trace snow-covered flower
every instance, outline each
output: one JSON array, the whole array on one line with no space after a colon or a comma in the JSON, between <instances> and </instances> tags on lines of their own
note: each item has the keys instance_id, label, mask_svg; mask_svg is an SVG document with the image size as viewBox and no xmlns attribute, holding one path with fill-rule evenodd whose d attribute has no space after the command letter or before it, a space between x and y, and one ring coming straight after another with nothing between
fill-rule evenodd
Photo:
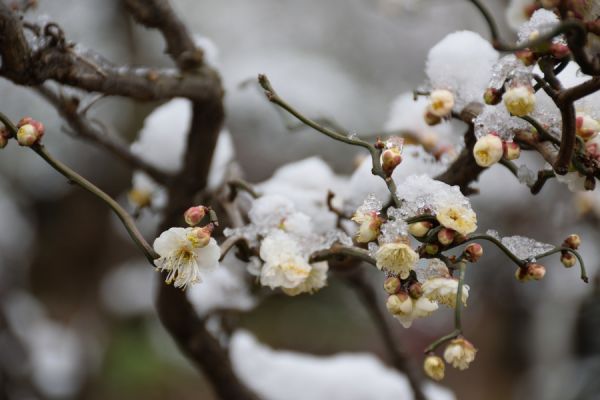
<instances>
[{"instance_id":1,"label":"snow-covered flower","mask_svg":"<svg viewBox=\"0 0 600 400\"><path fill-rule=\"evenodd\" d=\"M174 283L175 287L186 288L188 285L201 282L201 272L211 270L217 267L220 254L220 249L214 238L211 238L206 245L198 238L194 228L183 228L175 227L163 232L154 242L153 247L160 257L154 261L158 269L168 272L166 279L167 284Z\"/></svg>"},{"instance_id":2,"label":"snow-covered flower","mask_svg":"<svg viewBox=\"0 0 600 400\"><path fill-rule=\"evenodd\" d=\"M360 225L356 237L357 242L362 243L366 243L376 240L380 232L380 228L383 221L376 211L371 211L365 212L359 208L352 218L352 220Z\"/></svg>"},{"instance_id":3,"label":"snow-covered flower","mask_svg":"<svg viewBox=\"0 0 600 400\"><path fill-rule=\"evenodd\" d=\"M599 122L588 114L584 112L577 112L576 117L576 134L582 138L587 141L595 137L600 130L600 122Z\"/></svg>"},{"instance_id":4,"label":"snow-covered flower","mask_svg":"<svg viewBox=\"0 0 600 400\"><path fill-rule=\"evenodd\" d=\"M417 299L412 298L406 292L399 292L401 293L389 296L386 303L386 307L391 314L406 328L410 327L415 319L428 316L434 311L438 309L438 305L434 302L430 301L427 297L423 296Z\"/></svg>"},{"instance_id":5,"label":"snow-covered flower","mask_svg":"<svg viewBox=\"0 0 600 400\"><path fill-rule=\"evenodd\" d=\"M294 296L303 293L309 293L311 294L320 289L326 286L327 280L328 262L319 262L317 263L311 264L311 269L309 274L307 278L299 285L295 287L291 288L282 288L283 292L290 296Z\"/></svg>"},{"instance_id":6,"label":"snow-covered flower","mask_svg":"<svg viewBox=\"0 0 600 400\"><path fill-rule=\"evenodd\" d=\"M423 295L432 301L453 308L455 307L458 288L458 280L452 278L436 277L425 281L422 285ZM465 307L468 297L469 287L463 284L461 300Z\"/></svg>"},{"instance_id":7,"label":"snow-covered flower","mask_svg":"<svg viewBox=\"0 0 600 400\"><path fill-rule=\"evenodd\" d=\"M504 93L503 99L506 109L512 114L516 116L524 116L530 114L535 109L536 97L534 91L529 87L520 85L509 89Z\"/></svg>"},{"instance_id":8,"label":"snow-covered flower","mask_svg":"<svg viewBox=\"0 0 600 400\"><path fill-rule=\"evenodd\" d=\"M439 117L444 117L450 114L454 105L454 95L448 90L443 89L439 89L431 92L429 99L428 111L435 115Z\"/></svg>"},{"instance_id":9,"label":"snow-covered flower","mask_svg":"<svg viewBox=\"0 0 600 400\"><path fill-rule=\"evenodd\" d=\"M473 232L477 229L477 220L475 212L469 208L460 206L448 206L441 209L437 212L436 217L440 224L447 228L452 229L462 235L467 235Z\"/></svg>"},{"instance_id":10,"label":"snow-covered flower","mask_svg":"<svg viewBox=\"0 0 600 400\"><path fill-rule=\"evenodd\" d=\"M299 245L290 235L282 231L275 231L262 240L260 251L260 257L265 262L261 270L260 279L261 284L273 288L280 287L290 289L296 288L302 284L309 277L312 267L301 253Z\"/></svg>"},{"instance_id":11,"label":"snow-covered flower","mask_svg":"<svg viewBox=\"0 0 600 400\"><path fill-rule=\"evenodd\" d=\"M439 357L434 355L430 355L425 358L423 366L425 374L431 378L437 381L441 381L444 377L445 371L445 364L443 360Z\"/></svg>"},{"instance_id":12,"label":"snow-covered flower","mask_svg":"<svg viewBox=\"0 0 600 400\"><path fill-rule=\"evenodd\" d=\"M406 279L419 259L418 254L411 248L409 244L401 242L391 242L381 245L375 254L376 264L379 269L394 273L399 275L401 279Z\"/></svg>"},{"instance_id":13,"label":"snow-covered flower","mask_svg":"<svg viewBox=\"0 0 600 400\"><path fill-rule=\"evenodd\" d=\"M444 359L455 368L459 368L460 370L464 370L468 368L470 363L474 361L477 350L469 341L463 338L456 338L448 344L444 352Z\"/></svg>"}]
</instances>

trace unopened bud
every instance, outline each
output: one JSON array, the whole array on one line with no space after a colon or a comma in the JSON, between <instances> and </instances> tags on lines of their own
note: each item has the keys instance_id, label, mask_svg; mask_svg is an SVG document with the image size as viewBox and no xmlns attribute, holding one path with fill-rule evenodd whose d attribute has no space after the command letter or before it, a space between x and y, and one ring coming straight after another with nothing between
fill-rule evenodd
<instances>
[{"instance_id":1,"label":"unopened bud","mask_svg":"<svg viewBox=\"0 0 600 400\"><path fill-rule=\"evenodd\" d=\"M415 237L419 237L417 238L423 237L427 234L433 225L431 222L427 221L419 221L421 222L416 222L409 225L408 228L408 232Z\"/></svg>"},{"instance_id":2,"label":"unopened bud","mask_svg":"<svg viewBox=\"0 0 600 400\"><path fill-rule=\"evenodd\" d=\"M409 286L408 290L409 294L412 298L416 299L420 298L423 294L423 292L422 285L418 282L414 282Z\"/></svg>"},{"instance_id":3,"label":"unopened bud","mask_svg":"<svg viewBox=\"0 0 600 400\"><path fill-rule=\"evenodd\" d=\"M502 99L503 90L501 90L493 88L487 88L484 94L483 98L485 103L489 105L496 105L500 103Z\"/></svg>"},{"instance_id":4,"label":"unopened bud","mask_svg":"<svg viewBox=\"0 0 600 400\"><path fill-rule=\"evenodd\" d=\"M428 111L435 115L439 117L444 117L450 114L454 105L454 96L451 91L446 90L442 89L432 91L430 95L429 101Z\"/></svg>"},{"instance_id":5,"label":"unopened bud","mask_svg":"<svg viewBox=\"0 0 600 400\"><path fill-rule=\"evenodd\" d=\"M30 117L24 117L16 124L17 128L19 128L25 125L29 124L33 126L38 132L40 136L40 137L44 135L45 129L43 123Z\"/></svg>"},{"instance_id":6,"label":"unopened bud","mask_svg":"<svg viewBox=\"0 0 600 400\"><path fill-rule=\"evenodd\" d=\"M584 185L584 189L587 191L592 191L594 190L596 185L596 181L594 177L592 176L588 176L585 178Z\"/></svg>"},{"instance_id":7,"label":"unopened bud","mask_svg":"<svg viewBox=\"0 0 600 400\"><path fill-rule=\"evenodd\" d=\"M595 119L586 113L582 112L578 112L576 115L576 134L582 138L587 141L595 136L600 130L600 123Z\"/></svg>"},{"instance_id":8,"label":"unopened bud","mask_svg":"<svg viewBox=\"0 0 600 400\"><path fill-rule=\"evenodd\" d=\"M464 257L470 262L477 262L483 254L483 249L481 245L477 243L471 243L465 247L464 252Z\"/></svg>"},{"instance_id":9,"label":"unopened bud","mask_svg":"<svg viewBox=\"0 0 600 400\"><path fill-rule=\"evenodd\" d=\"M430 378L434 380L439 381L443 379L445 374L445 365L444 361L440 357L433 355L429 355L425 358L423 367L425 372Z\"/></svg>"},{"instance_id":10,"label":"unopened bud","mask_svg":"<svg viewBox=\"0 0 600 400\"><path fill-rule=\"evenodd\" d=\"M498 162L502 157L503 153L503 147L502 140L496 135L489 134L479 138L473 148L473 155L477 164L482 167L488 167Z\"/></svg>"},{"instance_id":11,"label":"unopened bud","mask_svg":"<svg viewBox=\"0 0 600 400\"><path fill-rule=\"evenodd\" d=\"M195 206L187 209L184 214L184 218L186 223L191 226L194 226L200 223L205 216L207 210L205 206Z\"/></svg>"},{"instance_id":12,"label":"unopened bud","mask_svg":"<svg viewBox=\"0 0 600 400\"><path fill-rule=\"evenodd\" d=\"M198 241L197 244L198 247L203 247L207 246L211 238L212 233L215 227L211 224L209 224L205 226L200 228L194 228L194 233Z\"/></svg>"},{"instance_id":13,"label":"unopened bud","mask_svg":"<svg viewBox=\"0 0 600 400\"><path fill-rule=\"evenodd\" d=\"M537 59L537 58L535 54L529 49L525 49L517 51L515 53L516 58L520 60L524 65L529 66L534 65Z\"/></svg>"},{"instance_id":14,"label":"unopened bud","mask_svg":"<svg viewBox=\"0 0 600 400\"><path fill-rule=\"evenodd\" d=\"M429 243L427 243L424 249L426 254L431 255L435 255L437 254L439 250L439 246L437 244Z\"/></svg>"},{"instance_id":15,"label":"unopened bud","mask_svg":"<svg viewBox=\"0 0 600 400\"><path fill-rule=\"evenodd\" d=\"M42 136L39 132L33 125L29 124L25 124L20 127L17 132L17 139L18 143L22 146L31 146L38 142Z\"/></svg>"},{"instance_id":16,"label":"unopened bud","mask_svg":"<svg viewBox=\"0 0 600 400\"><path fill-rule=\"evenodd\" d=\"M569 268L573 267L576 263L576 258L572 253L568 252L564 252L561 256L560 260L563 265L567 268Z\"/></svg>"},{"instance_id":17,"label":"unopened bud","mask_svg":"<svg viewBox=\"0 0 600 400\"><path fill-rule=\"evenodd\" d=\"M381 161L382 167L386 176L391 176L395 168L400 164L402 160L401 151L398 147L392 147L383 151L381 157Z\"/></svg>"},{"instance_id":18,"label":"unopened bud","mask_svg":"<svg viewBox=\"0 0 600 400\"><path fill-rule=\"evenodd\" d=\"M391 314L408 314L412 312L412 300L406 292L400 291L399 293L389 296L386 302L386 307Z\"/></svg>"},{"instance_id":19,"label":"unopened bud","mask_svg":"<svg viewBox=\"0 0 600 400\"><path fill-rule=\"evenodd\" d=\"M397 277L388 277L384 282L384 290L389 294L396 294L399 290L401 286L401 282L399 278Z\"/></svg>"},{"instance_id":20,"label":"unopened bud","mask_svg":"<svg viewBox=\"0 0 600 400\"><path fill-rule=\"evenodd\" d=\"M0 127L0 149L5 148L7 145L10 138L10 136L8 133L7 129L4 127Z\"/></svg>"},{"instance_id":21,"label":"unopened bud","mask_svg":"<svg viewBox=\"0 0 600 400\"><path fill-rule=\"evenodd\" d=\"M581 239L579 235L575 234L570 234L564 241L564 246L575 250L578 249L581 244Z\"/></svg>"},{"instance_id":22,"label":"unopened bud","mask_svg":"<svg viewBox=\"0 0 600 400\"><path fill-rule=\"evenodd\" d=\"M529 263L526 268L528 277L533 280L541 280L545 276L546 270L544 266L540 264L534 263Z\"/></svg>"},{"instance_id":23,"label":"unopened bud","mask_svg":"<svg viewBox=\"0 0 600 400\"><path fill-rule=\"evenodd\" d=\"M434 114L428 109L427 109L424 115L424 119L427 125L432 126L439 124L442 120L442 118Z\"/></svg>"},{"instance_id":24,"label":"unopened bud","mask_svg":"<svg viewBox=\"0 0 600 400\"><path fill-rule=\"evenodd\" d=\"M503 155L504 159L509 160L514 160L519 158L520 156L520 146L515 142L503 142Z\"/></svg>"},{"instance_id":25,"label":"unopened bud","mask_svg":"<svg viewBox=\"0 0 600 400\"><path fill-rule=\"evenodd\" d=\"M552 43L550 47L550 51L553 56L558 59L562 59L567 57L570 55L570 51L569 47L565 44L561 43Z\"/></svg>"},{"instance_id":26,"label":"unopened bud","mask_svg":"<svg viewBox=\"0 0 600 400\"><path fill-rule=\"evenodd\" d=\"M446 246L450 244L454 241L455 231L451 229L446 228L442 228L438 233L437 236L439 243L443 245L444 246Z\"/></svg>"},{"instance_id":27,"label":"unopened bud","mask_svg":"<svg viewBox=\"0 0 600 400\"><path fill-rule=\"evenodd\" d=\"M512 114L516 116L524 116L529 114L534 110L536 101L535 95L531 87L523 86L517 86L507 90L504 94L503 98L506 109Z\"/></svg>"}]
</instances>

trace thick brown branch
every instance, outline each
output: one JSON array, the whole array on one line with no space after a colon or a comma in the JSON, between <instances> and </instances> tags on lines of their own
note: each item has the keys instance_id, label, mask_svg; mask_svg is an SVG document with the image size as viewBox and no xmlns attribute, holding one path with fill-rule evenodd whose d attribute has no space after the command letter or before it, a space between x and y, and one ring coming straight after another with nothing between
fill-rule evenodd
<instances>
[{"instance_id":1,"label":"thick brown branch","mask_svg":"<svg viewBox=\"0 0 600 400\"><path fill-rule=\"evenodd\" d=\"M164 0L123 0L125 6L138 23L142 24L149 28L154 28L161 31L167 44L166 51L177 64L181 70L189 70L197 68L202 65L203 57L202 50L196 47L193 40L185 26L175 13L168 1Z\"/></svg>"}]
</instances>

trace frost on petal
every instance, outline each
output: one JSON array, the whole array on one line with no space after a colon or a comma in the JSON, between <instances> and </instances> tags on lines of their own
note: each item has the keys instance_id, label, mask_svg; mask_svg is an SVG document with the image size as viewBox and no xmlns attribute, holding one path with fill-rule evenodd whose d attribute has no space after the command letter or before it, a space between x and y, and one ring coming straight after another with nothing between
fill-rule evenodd
<instances>
[{"instance_id":1,"label":"frost on petal","mask_svg":"<svg viewBox=\"0 0 600 400\"><path fill-rule=\"evenodd\" d=\"M426 65L426 72L433 88L438 89L446 89L455 93L457 97L457 104L460 106L472 101L480 101L490 78L491 69L498 58L498 53L488 41L475 32L467 31L458 31L448 35L433 47L429 52Z\"/></svg>"},{"instance_id":2,"label":"frost on petal","mask_svg":"<svg viewBox=\"0 0 600 400\"><path fill-rule=\"evenodd\" d=\"M407 378L396 370L388 367L371 354L338 354L331 356L317 356L288 351L274 350L259 342L247 331L236 331L231 340L231 358L234 370L241 380L262 398L273 400L329 400L336 398L347 400L356 400L373 399L375 393L377 400L401 400L410 398L402 394L412 393ZM424 392L429 400L454 400L452 393L438 385L429 383L424 385Z\"/></svg>"}]
</instances>

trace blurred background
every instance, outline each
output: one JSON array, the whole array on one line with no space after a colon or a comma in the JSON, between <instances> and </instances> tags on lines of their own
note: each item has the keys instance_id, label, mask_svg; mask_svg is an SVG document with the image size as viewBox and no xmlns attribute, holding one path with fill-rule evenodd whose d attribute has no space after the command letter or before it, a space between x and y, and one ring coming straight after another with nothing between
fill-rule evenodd
<instances>
[{"instance_id":1,"label":"blurred background","mask_svg":"<svg viewBox=\"0 0 600 400\"><path fill-rule=\"evenodd\" d=\"M105 206L45 166L33 153L11 145L0 154L0 397L10 399L213 399L214 395L204 379L178 352L152 311L155 277ZM280 116L265 100L253 81L258 73L266 73L281 95L309 115L329 118L354 132L377 132L389 119L393 99L425 82L424 65L428 50L450 32L469 29L487 37L487 28L472 5L462 0L171 0L192 32L211 40L210 54L226 85L227 128L232 135L234 152L249 182L267 180L281 164L319 155L339 176L351 175L356 164L356 151L305 129L289 131ZM600 398L592 380L599 370L600 298L593 283L582 285L576 271L564 271L557 259L547 263L547 279L535 285L521 285L513 279L513 266L492 248L485 247L486 255L470 272L471 297L463 325L479 351L475 364L467 372L448 371L444 384L460 399L549 399ZM387 361L387 353L369 316L346 285L332 277L327 288L314 295L297 297L273 296L240 317L240 325L270 347L327 356L340 352L372 352ZM519 234L558 244L570 233L579 232L583 239L582 252L592 277L596 277L599 233L596 218L585 213L584 200L553 181L535 198L506 171L498 167L485 172L476 186L482 191L472 199L482 230L493 228L504 234ZM114 63L171 67L161 35L135 25L118 0L42 0L26 19L58 22L70 40L98 52ZM27 113L47 124L45 143L56 156L125 204L133 172L97 148L67 135L55 111L32 91L1 81L1 110L15 120ZM93 115L118 130L126 141L134 141L147 116L159 103L136 104L125 99L108 98L94 106ZM416 323L409 331L394 323L394 335L420 370L422 348L451 329L452 315L449 311ZM494 12L504 38L515 38L505 19L508 1L488 0L483 2ZM151 240L155 220L147 214L140 223ZM373 273L373 284L381 285L382 276Z\"/></svg>"}]
</instances>

